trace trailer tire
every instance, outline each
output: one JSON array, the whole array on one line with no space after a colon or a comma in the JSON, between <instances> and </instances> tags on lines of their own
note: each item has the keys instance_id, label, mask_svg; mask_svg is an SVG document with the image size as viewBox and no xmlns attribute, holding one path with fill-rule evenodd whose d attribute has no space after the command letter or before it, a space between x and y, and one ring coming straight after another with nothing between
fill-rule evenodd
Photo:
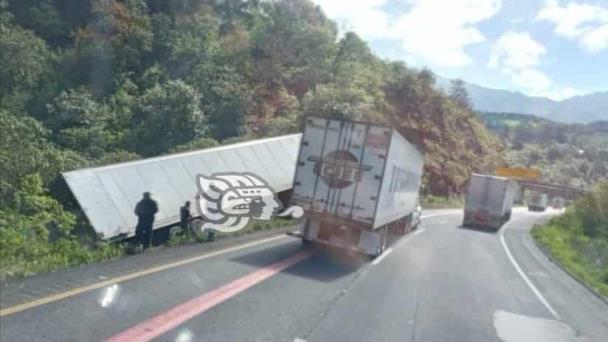
<instances>
[{"instance_id":1,"label":"trailer tire","mask_svg":"<svg viewBox=\"0 0 608 342\"><path fill-rule=\"evenodd\" d=\"M375 255L372 257L377 257L381 255L384 251L386 248L388 241L388 227L386 226L382 228L381 227L380 238L380 242L377 250Z\"/></svg>"},{"instance_id":2,"label":"trailer tire","mask_svg":"<svg viewBox=\"0 0 608 342\"><path fill-rule=\"evenodd\" d=\"M169 237L168 241L170 241L180 236L184 233L181 227L179 226L174 226L170 228L169 229Z\"/></svg>"},{"instance_id":3,"label":"trailer tire","mask_svg":"<svg viewBox=\"0 0 608 342\"><path fill-rule=\"evenodd\" d=\"M202 226L204 222L202 219L198 218L193 218L190 224L190 231L194 237L195 236L199 241L205 240L204 231L202 230Z\"/></svg>"},{"instance_id":4,"label":"trailer tire","mask_svg":"<svg viewBox=\"0 0 608 342\"><path fill-rule=\"evenodd\" d=\"M413 223L411 230L414 231L418 229L421 223L421 219L419 216L415 223L414 225ZM413 214L411 216L413 219Z\"/></svg>"}]
</instances>

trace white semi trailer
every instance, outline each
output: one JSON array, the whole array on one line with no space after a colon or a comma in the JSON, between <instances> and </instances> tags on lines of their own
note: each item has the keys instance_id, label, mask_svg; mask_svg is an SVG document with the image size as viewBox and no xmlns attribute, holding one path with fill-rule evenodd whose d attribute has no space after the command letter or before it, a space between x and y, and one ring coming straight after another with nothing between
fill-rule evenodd
<instances>
[{"instance_id":1,"label":"white semi trailer","mask_svg":"<svg viewBox=\"0 0 608 342\"><path fill-rule=\"evenodd\" d=\"M512 209L516 186L514 182L507 178L488 175L474 174L470 177L466 198L463 226L468 226L493 229L498 230L506 222L511 218Z\"/></svg>"},{"instance_id":2,"label":"white semi trailer","mask_svg":"<svg viewBox=\"0 0 608 342\"><path fill-rule=\"evenodd\" d=\"M361 252L371 255L379 255L386 248L389 231L405 234L418 222L416 215L424 158L416 148L394 130L373 124L309 117L306 123L298 155L291 202L301 206L305 212L305 219L300 233L303 241L323 244Z\"/></svg>"}]
</instances>

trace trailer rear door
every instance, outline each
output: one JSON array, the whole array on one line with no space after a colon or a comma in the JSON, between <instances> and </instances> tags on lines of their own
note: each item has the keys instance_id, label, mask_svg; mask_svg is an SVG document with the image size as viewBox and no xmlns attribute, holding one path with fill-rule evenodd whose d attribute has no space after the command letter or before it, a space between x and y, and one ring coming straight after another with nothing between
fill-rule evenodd
<instances>
[{"instance_id":1,"label":"trailer rear door","mask_svg":"<svg viewBox=\"0 0 608 342\"><path fill-rule=\"evenodd\" d=\"M292 201L310 212L334 216L357 221L369 225L373 225L377 199L382 181L382 174L390 140L390 130L382 127L360 123L308 117L300 149L293 190Z\"/></svg>"}]
</instances>

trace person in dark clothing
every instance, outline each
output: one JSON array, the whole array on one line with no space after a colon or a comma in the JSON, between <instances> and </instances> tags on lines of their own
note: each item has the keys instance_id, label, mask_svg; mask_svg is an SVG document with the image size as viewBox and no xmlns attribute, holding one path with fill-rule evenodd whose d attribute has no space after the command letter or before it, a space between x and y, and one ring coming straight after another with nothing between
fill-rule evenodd
<instances>
[{"instance_id":1,"label":"person in dark clothing","mask_svg":"<svg viewBox=\"0 0 608 342\"><path fill-rule=\"evenodd\" d=\"M182 234L189 234L190 228L189 230L189 225L191 218L190 205L190 201L186 201L184 205L180 209L180 226L182 230Z\"/></svg>"},{"instance_id":2,"label":"person in dark clothing","mask_svg":"<svg viewBox=\"0 0 608 342\"><path fill-rule=\"evenodd\" d=\"M149 192L144 192L142 200L138 202L135 208L135 213L138 217L138 222L136 228L136 240L138 244L142 244L144 250L148 248L151 242L154 219L155 214L158 212L158 207L156 202L152 200Z\"/></svg>"}]
</instances>

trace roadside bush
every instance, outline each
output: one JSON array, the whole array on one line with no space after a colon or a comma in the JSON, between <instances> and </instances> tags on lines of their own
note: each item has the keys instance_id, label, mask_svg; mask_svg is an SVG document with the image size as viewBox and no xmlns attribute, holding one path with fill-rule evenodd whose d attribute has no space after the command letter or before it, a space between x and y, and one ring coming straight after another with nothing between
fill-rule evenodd
<instances>
[{"instance_id":1,"label":"roadside bush","mask_svg":"<svg viewBox=\"0 0 608 342\"><path fill-rule=\"evenodd\" d=\"M608 296L608 183L599 185L576 201L573 207L567 209L564 214L553 218L541 227L532 231L533 237L550 252L553 257L572 273L604 295Z\"/></svg>"},{"instance_id":2,"label":"roadside bush","mask_svg":"<svg viewBox=\"0 0 608 342\"><path fill-rule=\"evenodd\" d=\"M600 237L604 239L608 239L608 182L597 185L592 192L590 192L576 201L575 207L576 215L580 218L584 232L584 234L590 237Z\"/></svg>"},{"instance_id":3,"label":"roadside bush","mask_svg":"<svg viewBox=\"0 0 608 342\"><path fill-rule=\"evenodd\" d=\"M107 259L122 254L120 246L113 246L106 244L98 244L92 248L88 247L71 234L75 221L75 217L64 209L58 202L46 194L39 175L35 174L24 177L20 187L15 195L16 200L14 206L0 210L0 279L22 276L51 271L63 267L81 264L97 260Z\"/></svg>"}]
</instances>

